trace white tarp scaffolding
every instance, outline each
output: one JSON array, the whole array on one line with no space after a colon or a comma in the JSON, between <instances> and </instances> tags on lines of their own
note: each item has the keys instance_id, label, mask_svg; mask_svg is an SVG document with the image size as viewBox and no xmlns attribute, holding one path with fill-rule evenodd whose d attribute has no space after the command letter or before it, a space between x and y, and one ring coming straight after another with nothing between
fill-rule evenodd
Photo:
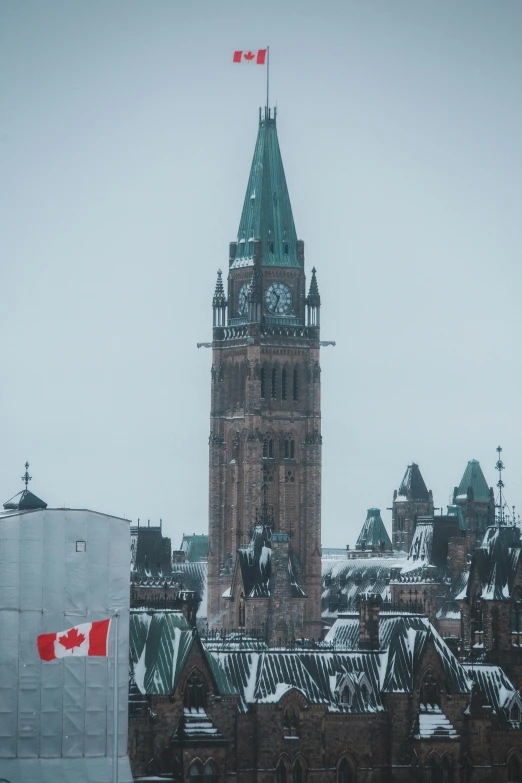
<instances>
[{"instance_id":1,"label":"white tarp scaffolding","mask_svg":"<svg viewBox=\"0 0 522 783\"><path fill-rule=\"evenodd\" d=\"M114 638L111 630L108 657L68 657L46 662L40 660L35 642L39 634L57 632L80 624L110 617L116 608L119 612L118 677L119 715L118 746L120 783L132 783L127 753L128 649L130 534L129 521L87 510L39 509L0 513L0 775L13 783L111 783L111 764L113 749L113 678Z\"/></svg>"}]
</instances>

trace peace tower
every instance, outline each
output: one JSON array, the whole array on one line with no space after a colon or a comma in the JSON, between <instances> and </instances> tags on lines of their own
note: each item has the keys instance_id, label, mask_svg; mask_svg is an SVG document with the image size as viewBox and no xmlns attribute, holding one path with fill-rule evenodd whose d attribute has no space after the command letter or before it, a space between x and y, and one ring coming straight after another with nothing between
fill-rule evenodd
<instances>
[{"instance_id":1,"label":"peace tower","mask_svg":"<svg viewBox=\"0 0 522 783\"><path fill-rule=\"evenodd\" d=\"M257 139L236 242L230 244L227 293L219 270L213 301L213 323L210 431L208 610L209 626L216 628L257 628L271 638L319 637L321 628L321 442L320 377L320 297L314 268L307 296L303 241L297 238L276 130L276 110L260 112Z\"/></svg>"}]
</instances>

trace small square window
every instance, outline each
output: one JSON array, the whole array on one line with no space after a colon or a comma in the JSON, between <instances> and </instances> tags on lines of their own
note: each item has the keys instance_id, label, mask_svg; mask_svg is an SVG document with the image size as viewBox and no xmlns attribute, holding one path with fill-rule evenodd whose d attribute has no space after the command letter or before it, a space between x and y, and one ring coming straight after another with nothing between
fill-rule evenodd
<instances>
[{"instance_id":1,"label":"small square window","mask_svg":"<svg viewBox=\"0 0 522 783\"><path fill-rule=\"evenodd\" d=\"M76 541L76 552L85 552L86 550L86 542L84 541Z\"/></svg>"}]
</instances>

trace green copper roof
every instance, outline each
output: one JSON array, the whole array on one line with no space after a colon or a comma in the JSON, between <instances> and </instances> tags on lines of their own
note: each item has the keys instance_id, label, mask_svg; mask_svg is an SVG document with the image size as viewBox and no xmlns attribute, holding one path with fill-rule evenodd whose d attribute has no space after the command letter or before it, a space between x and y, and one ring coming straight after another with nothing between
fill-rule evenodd
<instances>
[{"instance_id":1,"label":"green copper roof","mask_svg":"<svg viewBox=\"0 0 522 783\"><path fill-rule=\"evenodd\" d=\"M185 552L186 558L186 562L195 562L206 561L208 557L208 540L209 538L207 534L201 534L199 535L193 534L191 535L184 535L182 541L181 550Z\"/></svg>"},{"instance_id":2,"label":"green copper roof","mask_svg":"<svg viewBox=\"0 0 522 783\"><path fill-rule=\"evenodd\" d=\"M392 550L392 544L381 517L380 513L380 509L374 508L368 509L366 519L356 543L356 548L369 548L374 547L380 549L383 542L384 544L384 549Z\"/></svg>"},{"instance_id":3,"label":"green copper roof","mask_svg":"<svg viewBox=\"0 0 522 783\"><path fill-rule=\"evenodd\" d=\"M236 255L232 263L233 267L248 266L253 264L253 244L256 239L262 239L263 258L261 263L266 266L299 267L300 263L297 255L297 238L276 129L276 112L272 117L269 110L265 110L264 116L260 116L259 129L238 233Z\"/></svg>"},{"instance_id":4,"label":"green copper roof","mask_svg":"<svg viewBox=\"0 0 522 783\"><path fill-rule=\"evenodd\" d=\"M465 471L457 491L457 495L466 495L469 487L473 489L474 500L487 501L490 497L489 488L486 481L478 460L469 460Z\"/></svg>"}]
</instances>

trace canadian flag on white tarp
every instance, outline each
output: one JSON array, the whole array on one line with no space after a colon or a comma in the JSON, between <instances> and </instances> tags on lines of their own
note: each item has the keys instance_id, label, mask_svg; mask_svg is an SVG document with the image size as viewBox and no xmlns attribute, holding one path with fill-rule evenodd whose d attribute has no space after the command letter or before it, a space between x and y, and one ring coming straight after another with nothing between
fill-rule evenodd
<instances>
[{"instance_id":1,"label":"canadian flag on white tarp","mask_svg":"<svg viewBox=\"0 0 522 783\"><path fill-rule=\"evenodd\" d=\"M107 656L107 643L111 619L104 620L81 624L75 627L60 632L38 635L37 640L37 645L40 658L45 661L71 656L77 657L84 656Z\"/></svg>"}]
</instances>

